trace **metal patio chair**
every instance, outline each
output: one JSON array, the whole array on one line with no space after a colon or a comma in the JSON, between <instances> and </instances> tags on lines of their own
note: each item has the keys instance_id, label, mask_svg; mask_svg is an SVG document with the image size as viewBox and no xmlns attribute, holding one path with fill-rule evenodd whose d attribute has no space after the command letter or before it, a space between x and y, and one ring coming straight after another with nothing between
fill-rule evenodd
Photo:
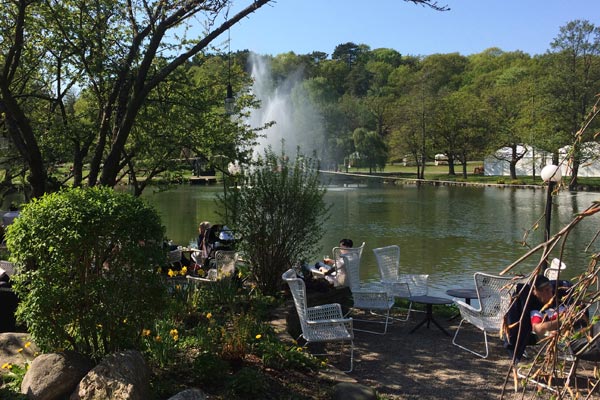
<instances>
[{"instance_id":1,"label":"metal patio chair","mask_svg":"<svg viewBox=\"0 0 600 400\"><path fill-rule=\"evenodd\" d=\"M312 307L307 306L306 286L303 280L298 277L294 269L289 269L282 275L282 279L287 283L290 289L298 315L302 332L300 336L306 341L306 347L311 343L341 342L339 343L350 342L350 368L346 372L351 372L353 368L354 339L353 324L353 319L344 317L342 311L341 305L337 303L325 304Z\"/></svg>"},{"instance_id":2,"label":"metal patio chair","mask_svg":"<svg viewBox=\"0 0 600 400\"><path fill-rule=\"evenodd\" d=\"M365 283L360 281L360 264L362 253L365 243L359 247L353 248L345 248L337 247L333 249L334 257L343 259L343 267L347 275L347 281L352 294L353 304L352 308L374 312L381 312L385 313L385 321L360 320L354 319L357 321L384 323L384 327L383 332L379 332L354 328L355 330L378 334L383 334L387 333L388 324L390 323L390 311L394 303L394 297L388 293L385 287L380 283Z\"/></svg>"},{"instance_id":3,"label":"metal patio chair","mask_svg":"<svg viewBox=\"0 0 600 400\"><path fill-rule=\"evenodd\" d=\"M381 277L381 281L388 292L395 298L408 299L412 296L424 296L428 294L428 279L429 275L423 274L400 274L400 247L396 245L382 247L373 249ZM412 308L412 302L409 301L406 318L398 320L405 321L409 319Z\"/></svg>"},{"instance_id":4,"label":"metal patio chair","mask_svg":"<svg viewBox=\"0 0 600 400\"><path fill-rule=\"evenodd\" d=\"M488 333L499 333L503 324L504 317L510 306L512 289L517 282L511 276L497 276L480 272L474 273L475 285L478 297L479 308L475 308L461 300L457 299L452 299L458 308L461 316L461 321L455 333L452 343L458 347L463 349L481 358L487 358L489 354L489 350L487 337ZM485 347L485 354L477 352L463 345L457 343L457 339L462 326L465 321L470 323L483 332Z\"/></svg>"}]
</instances>

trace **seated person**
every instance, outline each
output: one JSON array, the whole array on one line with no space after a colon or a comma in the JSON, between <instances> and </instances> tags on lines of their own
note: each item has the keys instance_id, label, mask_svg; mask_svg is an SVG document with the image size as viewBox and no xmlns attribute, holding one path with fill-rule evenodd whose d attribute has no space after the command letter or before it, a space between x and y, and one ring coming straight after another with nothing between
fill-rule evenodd
<instances>
[{"instance_id":1,"label":"seated person","mask_svg":"<svg viewBox=\"0 0 600 400\"><path fill-rule=\"evenodd\" d=\"M346 286L346 272L344 266L344 261L341 257L335 260L326 257L322 262L318 262L315 266L319 272L323 273L326 280L335 287L341 287ZM342 239L339 244L339 247L344 248L353 248L353 241L350 239Z\"/></svg>"},{"instance_id":2,"label":"seated person","mask_svg":"<svg viewBox=\"0 0 600 400\"><path fill-rule=\"evenodd\" d=\"M530 313L532 332L538 337L554 334L559 327L560 321L559 316L567 310L565 306L561 305L556 309L552 307L554 296L554 291L550 281L544 276L537 276L535 280L533 291L534 302L531 308ZM600 361L600 349L597 342L593 342L583 353L579 355L579 358L591 361ZM574 354L576 354L588 344L588 338L584 334L583 337L570 341L568 344ZM586 319L585 324L588 324Z\"/></svg>"},{"instance_id":3,"label":"seated person","mask_svg":"<svg viewBox=\"0 0 600 400\"><path fill-rule=\"evenodd\" d=\"M525 346L537 344L538 339L538 335L534 332L532 327L534 322L539 323L541 317L543 322L545 312L541 312L548 301L547 294L550 293L550 298L554 298L554 293L558 287L558 298L564 298L572 284L565 280L557 281L550 281L545 277L541 276L537 276L533 284L533 292L529 285L523 284L517 284L513 297L511 300L511 305L505 316L504 321L503 335L504 346L517 364L525 352ZM539 332L546 325L542 325L536 328ZM537 285L539 291L534 290Z\"/></svg>"}]
</instances>

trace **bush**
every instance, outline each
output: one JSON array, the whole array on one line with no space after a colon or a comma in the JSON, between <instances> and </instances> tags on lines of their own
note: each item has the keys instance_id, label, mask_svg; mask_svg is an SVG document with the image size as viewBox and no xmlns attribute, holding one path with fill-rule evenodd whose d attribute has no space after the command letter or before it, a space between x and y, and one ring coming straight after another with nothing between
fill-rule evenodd
<instances>
[{"instance_id":1,"label":"bush","mask_svg":"<svg viewBox=\"0 0 600 400\"><path fill-rule=\"evenodd\" d=\"M232 396L236 398L251 399L263 399L268 385L265 376L259 371L249 367L244 367L233 376L227 385Z\"/></svg>"},{"instance_id":2,"label":"bush","mask_svg":"<svg viewBox=\"0 0 600 400\"><path fill-rule=\"evenodd\" d=\"M139 199L127 194L119 194L108 188L78 188L47 195L26 205L7 232L7 243L12 260L16 262L20 272L15 278L14 288L21 300L17 312L18 319L25 323L40 348L45 351L71 349L95 358L122 348L138 347L143 328L154 321L164 304L165 287L155 269L166 258L161 245L164 231L157 213Z\"/></svg>"},{"instance_id":3,"label":"bush","mask_svg":"<svg viewBox=\"0 0 600 400\"><path fill-rule=\"evenodd\" d=\"M281 274L292 266L295 261L311 259L315 256L329 215L329 209L324 201L325 190L320 183L317 162L298 154L294 163L285 154L278 156L270 149L266 149L264 156L246 177L246 184L222 201L229 214L234 216L233 227L239 238L238 247L248 262L257 284L264 294L271 295L276 294L281 285Z\"/></svg>"}]
</instances>

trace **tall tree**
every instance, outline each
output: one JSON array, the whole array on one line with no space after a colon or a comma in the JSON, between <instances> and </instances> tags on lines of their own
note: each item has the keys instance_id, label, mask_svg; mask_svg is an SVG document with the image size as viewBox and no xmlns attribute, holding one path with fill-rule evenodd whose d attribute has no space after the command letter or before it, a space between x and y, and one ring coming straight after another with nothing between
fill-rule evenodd
<instances>
[{"instance_id":1,"label":"tall tree","mask_svg":"<svg viewBox=\"0 0 600 400\"><path fill-rule=\"evenodd\" d=\"M598 93L598 84L600 80L600 28L584 20L574 20L560 28L560 33L551 44L552 54L547 58L550 62L548 66L549 73L545 88L547 93L546 100L547 111L555 122L554 131L566 139L564 144L573 144L570 154L571 178L569 185L571 189L577 186L577 175L585 153L581 144L592 139L591 134L586 137L581 137L579 133L581 126L595 101L595 97Z\"/></svg>"},{"instance_id":2,"label":"tall tree","mask_svg":"<svg viewBox=\"0 0 600 400\"><path fill-rule=\"evenodd\" d=\"M228 19L230 2L226 0L205 1L195 0L186 2L157 0L140 3L132 3L125 0L103 0L93 3L73 3L60 1L38 2L19 0L9 3L8 17L0 20L3 37L10 38L2 48L2 78L0 82L0 110L5 116L7 132L30 167L30 180L34 197L43 194L46 189L45 161L39 147L39 132L33 127L20 93L23 87L20 77L38 63L29 64L27 60L51 53L56 63L44 65L54 79L46 91L52 94L52 88L61 88L62 92L47 99L50 104L60 103L61 97L76 85L89 88L92 107L96 109L94 117L94 142L82 141L81 145L90 147L92 155L88 180L90 187L98 184L114 186L121 170L127 163L126 147L137 118L150 93L174 71L202 51L218 37L239 21L270 1L256 0ZM198 40L177 39L183 27L189 27L200 17L205 17L207 30ZM53 39L36 41L36 31L44 32ZM225 16L223 23L216 23L217 18ZM37 70L44 72L41 65Z\"/></svg>"}]
</instances>

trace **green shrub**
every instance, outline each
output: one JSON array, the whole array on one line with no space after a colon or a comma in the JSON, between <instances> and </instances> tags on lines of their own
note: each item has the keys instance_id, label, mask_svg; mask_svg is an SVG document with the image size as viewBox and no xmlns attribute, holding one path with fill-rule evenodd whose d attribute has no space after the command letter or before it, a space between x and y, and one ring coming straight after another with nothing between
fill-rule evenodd
<instances>
[{"instance_id":1,"label":"green shrub","mask_svg":"<svg viewBox=\"0 0 600 400\"><path fill-rule=\"evenodd\" d=\"M311 159L298 154L294 163L284 154L276 155L271 149L267 149L264 156L245 178L245 184L222 201L230 216L235 216L231 226L239 237L238 247L250 267L258 287L265 295L273 295L277 293L282 283L281 276L284 271L292 266L295 261L311 259L315 256L329 216L329 209L324 201L325 188L320 183L317 163Z\"/></svg>"},{"instance_id":2,"label":"green shrub","mask_svg":"<svg viewBox=\"0 0 600 400\"><path fill-rule=\"evenodd\" d=\"M193 361L192 368L192 374L194 378L194 383L210 388L219 388L223 386L227 380L229 371L229 364L213 353L206 352L201 354Z\"/></svg>"},{"instance_id":3,"label":"green shrub","mask_svg":"<svg viewBox=\"0 0 600 400\"><path fill-rule=\"evenodd\" d=\"M161 245L164 231L156 211L137 198L127 194L121 194L107 188L77 188L46 195L26 205L7 232L7 243L12 260L16 262L20 272L16 277L14 287L21 300L16 316L26 324L36 343L44 351L71 349L95 358L116 350L138 346L143 328L154 320L164 306L165 286L154 269L163 262L165 255Z\"/></svg>"},{"instance_id":4,"label":"green shrub","mask_svg":"<svg viewBox=\"0 0 600 400\"><path fill-rule=\"evenodd\" d=\"M290 346L275 340L266 339L257 346L257 352L261 355L264 367L284 371L290 369L301 371L315 371L324 366L325 363L309 353L304 348L297 346Z\"/></svg>"},{"instance_id":5,"label":"green shrub","mask_svg":"<svg viewBox=\"0 0 600 400\"><path fill-rule=\"evenodd\" d=\"M228 386L229 391L233 397L247 399L263 399L267 388L268 387L266 378L261 372L249 367L244 367L237 372L229 381Z\"/></svg>"}]
</instances>

